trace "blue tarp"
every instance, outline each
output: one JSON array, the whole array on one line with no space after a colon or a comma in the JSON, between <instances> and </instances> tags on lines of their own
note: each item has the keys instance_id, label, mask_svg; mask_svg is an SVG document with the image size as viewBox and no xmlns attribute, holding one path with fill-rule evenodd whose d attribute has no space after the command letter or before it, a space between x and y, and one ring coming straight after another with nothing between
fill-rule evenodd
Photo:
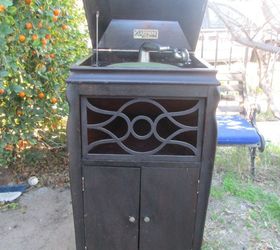
<instances>
[{"instance_id":1,"label":"blue tarp","mask_svg":"<svg viewBox=\"0 0 280 250\"><path fill-rule=\"evenodd\" d=\"M17 184L19 185L14 185L0 186L0 202L11 202L15 200L21 196L23 192L27 189L28 185L24 184Z\"/></svg>"},{"instance_id":2,"label":"blue tarp","mask_svg":"<svg viewBox=\"0 0 280 250\"><path fill-rule=\"evenodd\" d=\"M223 145L258 145L261 143L261 139L255 128L244 118L240 116L236 115L217 115L218 129L218 144Z\"/></svg>"},{"instance_id":3,"label":"blue tarp","mask_svg":"<svg viewBox=\"0 0 280 250\"><path fill-rule=\"evenodd\" d=\"M19 184L17 185L10 185L0 186L0 193L11 192L24 192L26 190L27 186L26 184Z\"/></svg>"}]
</instances>

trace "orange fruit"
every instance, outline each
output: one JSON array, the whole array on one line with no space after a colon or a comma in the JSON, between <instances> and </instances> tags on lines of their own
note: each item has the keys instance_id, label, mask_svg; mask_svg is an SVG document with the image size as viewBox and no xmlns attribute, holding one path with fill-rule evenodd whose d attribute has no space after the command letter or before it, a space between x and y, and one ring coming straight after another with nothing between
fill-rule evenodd
<instances>
[{"instance_id":1,"label":"orange fruit","mask_svg":"<svg viewBox=\"0 0 280 250\"><path fill-rule=\"evenodd\" d=\"M28 6L29 5L32 3L32 0L25 0L25 2Z\"/></svg>"},{"instance_id":2,"label":"orange fruit","mask_svg":"<svg viewBox=\"0 0 280 250\"><path fill-rule=\"evenodd\" d=\"M33 34L32 37L33 42L34 41L38 39L38 35L37 34Z\"/></svg>"},{"instance_id":3,"label":"orange fruit","mask_svg":"<svg viewBox=\"0 0 280 250\"><path fill-rule=\"evenodd\" d=\"M52 34L46 34L45 38L49 40L50 40L52 36L50 35Z\"/></svg>"},{"instance_id":4,"label":"orange fruit","mask_svg":"<svg viewBox=\"0 0 280 250\"><path fill-rule=\"evenodd\" d=\"M41 41L43 46L47 45L47 40L44 38L43 37Z\"/></svg>"},{"instance_id":5,"label":"orange fruit","mask_svg":"<svg viewBox=\"0 0 280 250\"><path fill-rule=\"evenodd\" d=\"M51 55L50 53L50 58L54 59L55 58L55 54L53 52Z\"/></svg>"},{"instance_id":6,"label":"orange fruit","mask_svg":"<svg viewBox=\"0 0 280 250\"><path fill-rule=\"evenodd\" d=\"M9 144L7 144L4 149L7 151L13 151L14 148L13 145Z\"/></svg>"},{"instance_id":7,"label":"orange fruit","mask_svg":"<svg viewBox=\"0 0 280 250\"><path fill-rule=\"evenodd\" d=\"M6 9L4 5L0 5L0 12L4 12Z\"/></svg>"},{"instance_id":8,"label":"orange fruit","mask_svg":"<svg viewBox=\"0 0 280 250\"><path fill-rule=\"evenodd\" d=\"M50 101L52 104L56 104L58 102L57 98L54 97L50 99Z\"/></svg>"},{"instance_id":9,"label":"orange fruit","mask_svg":"<svg viewBox=\"0 0 280 250\"><path fill-rule=\"evenodd\" d=\"M59 9L55 9L53 12L54 16L59 16L60 14L60 10Z\"/></svg>"},{"instance_id":10,"label":"orange fruit","mask_svg":"<svg viewBox=\"0 0 280 250\"><path fill-rule=\"evenodd\" d=\"M52 124L51 127L53 129L57 129L57 124Z\"/></svg>"},{"instance_id":11,"label":"orange fruit","mask_svg":"<svg viewBox=\"0 0 280 250\"><path fill-rule=\"evenodd\" d=\"M67 30L68 28L69 27L65 24L63 24L62 27L63 30Z\"/></svg>"},{"instance_id":12,"label":"orange fruit","mask_svg":"<svg viewBox=\"0 0 280 250\"><path fill-rule=\"evenodd\" d=\"M40 92L38 95L39 100L40 99L44 99L45 95L44 93Z\"/></svg>"},{"instance_id":13,"label":"orange fruit","mask_svg":"<svg viewBox=\"0 0 280 250\"><path fill-rule=\"evenodd\" d=\"M26 37L24 35L20 35L19 37L19 41L23 43L24 41L25 43Z\"/></svg>"},{"instance_id":14,"label":"orange fruit","mask_svg":"<svg viewBox=\"0 0 280 250\"><path fill-rule=\"evenodd\" d=\"M22 91L18 93L18 95L20 98L24 98L26 96L25 92Z\"/></svg>"},{"instance_id":15,"label":"orange fruit","mask_svg":"<svg viewBox=\"0 0 280 250\"><path fill-rule=\"evenodd\" d=\"M57 22L58 21L58 17L56 16L53 17L53 22Z\"/></svg>"},{"instance_id":16,"label":"orange fruit","mask_svg":"<svg viewBox=\"0 0 280 250\"><path fill-rule=\"evenodd\" d=\"M25 29L31 30L33 28L33 24L29 22L27 23L26 23L25 27L27 28Z\"/></svg>"},{"instance_id":17,"label":"orange fruit","mask_svg":"<svg viewBox=\"0 0 280 250\"><path fill-rule=\"evenodd\" d=\"M23 150L27 148L26 147L28 146L28 141L24 140L19 140L17 145L19 149Z\"/></svg>"},{"instance_id":18,"label":"orange fruit","mask_svg":"<svg viewBox=\"0 0 280 250\"><path fill-rule=\"evenodd\" d=\"M38 24L38 28L41 29L43 27L43 23L40 21Z\"/></svg>"},{"instance_id":19,"label":"orange fruit","mask_svg":"<svg viewBox=\"0 0 280 250\"><path fill-rule=\"evenodd\" d=\"M4 89L0 89L0 95L2 95L6 92L5 91Z\"/></svg>"}]
</instances>

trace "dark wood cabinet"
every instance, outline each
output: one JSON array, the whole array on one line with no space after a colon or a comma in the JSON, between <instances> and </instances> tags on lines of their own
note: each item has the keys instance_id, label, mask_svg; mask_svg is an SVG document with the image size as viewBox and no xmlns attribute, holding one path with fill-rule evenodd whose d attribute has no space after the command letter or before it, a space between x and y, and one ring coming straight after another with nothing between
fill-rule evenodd
<instances>
[{"instance_id":1,"label":"dark wood cabinet","mask_svg":"<svg viewBox=\"0 0 280 250\"><path fill-rule=\"evenodd\" d=\"M175 71L129 71L114 69L104 69L89 67L74 67L68 82L67 96L70 106L70 114L68 124L68 145L70 164L71 187L77 250L197 250L201 247L216 147L216 123L215 112L219 98L217 87L216 72L206 68ZM159 78L162 84L157 83Z\"/></svg>"},{"instance_id":2,"label":"dark wood cabinet","mask_svg":"<svg viewBox=\"0 0 280 250\"><path fill-rule=\"evenodd\" d=\"M93 47L92 55L72 67L67 83L67 96L70 108L70 114L68 122L68 147L70 163L70 177L77 250L197 250L201 248L216 148L217 129L215 112L219 101L218 82L216 78L216 72L210 65L195 57L195 49L207 1L181 0L138 0L83 0Z\"/></svg>"},{"instance_id":3,"label":"dark wood cabinet","mask_svg":"<svg viewBox=\"0 0 280 250\"><path fill-rule=\"evenodd\" d=\"M85 238L88 249L111 250L138 250L138 232L139 228L138 224L140 185L140 169L132 168L125 169L127 168L94 167L84 167L84 174L85 178L84 205Z\"/></svg>"},{"instance_id":4,"label":"dark wood cabinet","mask_svg":"<svg viewBox=\"0 0 280 250\"><path fill-rule=\"evenodd\" d=\"M166 168L150 167L134 168L112 167L94 167L88 166L84 168L84 211L85 233L85 240L89 250L135 250L139 249L143 250L166 249L164 250L185 249L191 249L192 245L197 199L197 187L199 172L197 168Z\"/></svg>"},{"instance_id":5,"label":"dark wood cabinet","mask_svg":"<svg viewBox=\"0 0 280 250\"><path fill-rule=\"evenodd\" d=\"M151 168L143 168L141 176L141 202L140 235L140 250L147 250L160 249L169 250L177 250L192 249L194 226L197 202L198 183L199 169L197 168L159 168L153 167ZM145 222L145 218L150 218L149 223Z\"/></svg>"}]
</instances>

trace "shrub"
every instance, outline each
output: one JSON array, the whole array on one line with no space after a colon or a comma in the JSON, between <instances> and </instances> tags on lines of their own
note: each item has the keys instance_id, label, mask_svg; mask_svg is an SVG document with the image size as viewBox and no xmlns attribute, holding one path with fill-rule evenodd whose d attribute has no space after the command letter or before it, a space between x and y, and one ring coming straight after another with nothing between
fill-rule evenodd
<instances>
[{"instance_id":1,"label":"shrub","mask_svg":"<svg viewBox=\"0 0 280 250\"><path fill-rule=\"evenodd\" d=\"M86 35L80 30L79 26L83 21L83 16L75 5L75 0L13 0L0 0L0 133L0 166L6 165L17 159L25 148L38 142L38 131L52 131L56 130L60 122L67 114L68 110L65 95L65 81L69 71L69 67L73 62L87 53L86 44Z\"/></svg>"}]
</instances>

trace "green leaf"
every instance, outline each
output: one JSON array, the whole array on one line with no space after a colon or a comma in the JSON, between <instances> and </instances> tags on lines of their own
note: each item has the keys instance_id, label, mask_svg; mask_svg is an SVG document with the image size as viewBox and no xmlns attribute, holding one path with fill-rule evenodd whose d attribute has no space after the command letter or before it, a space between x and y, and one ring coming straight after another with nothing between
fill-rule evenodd
<instances>
[{"instance_id":1,"label":"green leaf","mask_svg":"<svg viewBox=\"0 0 280 250\"><path fill-rule=\"evenodd\" d=\"M20 86L18 85L12 85L11 87L14 91L14 92L18 93L24 89Z\"/></svg>"},{"instance_id":2,"label":"green leaf","mask_svg":"<svg viewBox=\"0 0 280 250\"><path fill-rule=\"evenodd\" d=\"M8 72L4 70L2 71L0 71L0 78L4 78L4 77L8 76Z\"/></svg>"},{"instance_id":3,"label":"green leaf","mask_svg":"<svg viewBox=\"0 0 280 250\"><path fill-rule=\"evenodd\" d=\"M0 4L6 6L4 7L9 7L13 5L13 2L10 0L0 0Z\"/></svg>"},{"instance_id":4,"label":"green leaf","mask_svg":"<svg viewBox=\"0 0 280 250\"><path fill-rule=\"evenodd\" d=\"M15 24L15 22L14 18L10 15L6 17L6 23L10 25L10 26Z\"/></svg>"},{"instance_id":5,"label":"green leaf","mask_svg":"<svg viewBox=\"0 0 280 250\"><path fill-rule=\"evenodd\" d=\"M41 46L41 42L38 38L37 40L33 41L33 44L32 42L33 47L37 47Z\"/></svg>"},{"instance_id":6,"label":"green leaf","mask_svg":"<svg viewBox=\"0 0 280 250\"><path fill-rule=\"evenodd\" d=\"M0 33L3 37L4 36L11 34L13 32L13 28L12 30L9 25L5 24L0 24Z\"/></svg>"},{"instance_id":7,"label":"green leaf","mask_svg":"<svg viewBox=\"0 0 280 250\"><path fill-rule=\"evenodd\" d=\"M6 42L5 38L1 36L1 32L0 35L0 48L1 52L3 52L5 48Z\"/></svg>"},{"instance_id":8,"label":"green leaf","mask_svg":"<svg viewBox=\"0 0 280 250\"><path fill-rule=\"evenodd\" d=\"M13 7L10 7L8 11L9 11L9 13L13 15L14 14L17 12L17 8L15 6L11 6ZM0 0L0 1L1 1L2 0Z\"/></svg>"}]
</instances>

